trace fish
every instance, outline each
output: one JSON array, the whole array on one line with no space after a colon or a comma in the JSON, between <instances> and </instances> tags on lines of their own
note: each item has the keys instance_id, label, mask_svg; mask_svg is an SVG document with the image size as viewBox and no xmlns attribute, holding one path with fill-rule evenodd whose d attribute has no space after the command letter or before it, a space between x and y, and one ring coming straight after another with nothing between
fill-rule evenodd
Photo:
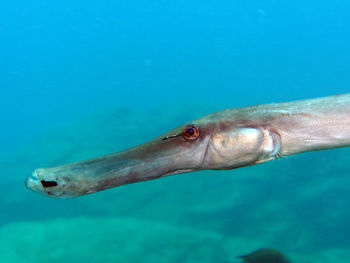
<instances>
[{"instance_id":1,"label":"fish","mask_svg":"<svg viewBox=\"0 0 350 263\"><path fill-rule=\"evenodd\" d=\"M91 159L53 167L36 169L25 180L26 188L51 197L69 198L92 193L114 187L132 183L155 179L177 174L203 170L222 170L233 169L257 164L283 157L305 152L350 146L350 93L332 96L288 102L265 104L222 110L184 124L146 143L122 151Z\"/></svg>"},{"instance_id":2,"label":"fish","mask_svg":"<svg viewBox=\"0 0 350 263\"><path fill-rule=\"evenodd\" d=\"M292 263L286 257L285 255L284 255L279 251L275 249L267 248L263 248L247 254L239 256L237 258L242 260L243 263Z\"/></svg>"}]
</instances>

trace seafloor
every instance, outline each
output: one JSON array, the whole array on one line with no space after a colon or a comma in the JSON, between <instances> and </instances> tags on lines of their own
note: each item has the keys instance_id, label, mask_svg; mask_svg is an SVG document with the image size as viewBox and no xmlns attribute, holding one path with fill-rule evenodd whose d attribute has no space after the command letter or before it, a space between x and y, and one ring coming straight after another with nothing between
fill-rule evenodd
<instances>
[{"instance_id":1,"label":"seafloor","mask_svg":"<svg viewBox=\"0 0 350 263\"><path fill-rule=\"evenodd\" d=\"M337 263L350 262L350 192L350 149L342 149L310 153L280 159L272 162L230 171L206 171L173 176L157 180L129 185L74 199L51 199L26 190L23 183L25 177L36 167L51 166L96 156L120 150L153 138L173 127L207 113L206 108L200 105L177 106L170 111L164 107L142 112L123 108L87 116L82 120L75 120L44 131L35 141L29 142L10 153L1 152L0 203L0 247L1 263L25 262L30 263L75 263L120 262L165 263L186 262L209 263L240 262L234 257L262 247L270 247L282 250L294 263Z\"/></svg>"}]
</instances>

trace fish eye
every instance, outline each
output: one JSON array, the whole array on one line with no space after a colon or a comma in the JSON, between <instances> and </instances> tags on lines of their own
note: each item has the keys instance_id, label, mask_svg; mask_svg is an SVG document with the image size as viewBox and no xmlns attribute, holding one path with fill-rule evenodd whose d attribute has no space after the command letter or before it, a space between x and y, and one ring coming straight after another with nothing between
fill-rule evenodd
<instances>
[{"instance_id":1,"label":"fish eye","mask_svg":"<svg viewBox=\"0 0 350 263\"><path fill-rule=\"evenodd\" d=\"M185 126L182 132L182 135L185 139L190 140L195 140L199 137L200 133L200 130L198 126L191 124L186 126Z\"/></svg>"}]
</instances>

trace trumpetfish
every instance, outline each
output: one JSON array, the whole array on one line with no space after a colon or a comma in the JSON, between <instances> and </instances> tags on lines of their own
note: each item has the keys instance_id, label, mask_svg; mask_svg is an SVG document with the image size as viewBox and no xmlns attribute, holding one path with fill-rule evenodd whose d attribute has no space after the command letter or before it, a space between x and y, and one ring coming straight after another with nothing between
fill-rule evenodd
<instances>
[{"instance_id":1,"label":"trumpetfish","mask_svg":"<svg viewBox=\"0 0 350 263\"><path fill-rule=\"evenodd\" d=\"M281 156L287 156L305 152L341 147L350 146L350 93L332 96L289 102L264 104L218 111L180 126L148 142L132 148L100 157L49 168L40 168L33 171L27 178L25 183L27 188L52 197L73 197L87 194L122 185L159 178L171 175L208 169L217 170L232 169L256 164L269 161Z\"/></svg>"}]
</instances>

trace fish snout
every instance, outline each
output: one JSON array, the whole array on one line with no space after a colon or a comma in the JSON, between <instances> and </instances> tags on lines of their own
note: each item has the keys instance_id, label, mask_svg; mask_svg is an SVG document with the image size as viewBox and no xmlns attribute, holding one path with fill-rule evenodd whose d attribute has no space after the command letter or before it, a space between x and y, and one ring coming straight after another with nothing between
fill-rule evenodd
<instances>
[{"instance_id":1,"label":"fish snout","mask_svg":"<svg viewBox=\"0 0 350 263\"><path fill-rule=\"evenodd\" d=\"M25 183L26 188L45 195L52 196L56 196L56 197L60 196L60 191L57 191L57 188L64 188L65 182L60 178L58 179L56 175L47 169L42 168L38 168L33 171L31 175L26 178Z\"/></svg>"},{"instance_id":2,"label":"fish snout","mask_svg":"<svg viewBox=\"0 0 350 263\"><path fill-rule=\"evenodd\" d=\"M36 170L34 170L31 175L26 178L25 183L26 188L30 189L37 184L38 180L38 177L36 175Z\"/></svg>"},{"instance_id":3,"label":"fish snout","mask_svg":"<svg viewBox=\"0 0 350 263\"><path fill-rule=\"evenodd\" d=\"M41 190L42 186L42 185L40 181L39 176L41 168L34 170L31 175L26 178L25 183L26 188L36 191L34 190Z\"/></svg>"}]
</instances>

